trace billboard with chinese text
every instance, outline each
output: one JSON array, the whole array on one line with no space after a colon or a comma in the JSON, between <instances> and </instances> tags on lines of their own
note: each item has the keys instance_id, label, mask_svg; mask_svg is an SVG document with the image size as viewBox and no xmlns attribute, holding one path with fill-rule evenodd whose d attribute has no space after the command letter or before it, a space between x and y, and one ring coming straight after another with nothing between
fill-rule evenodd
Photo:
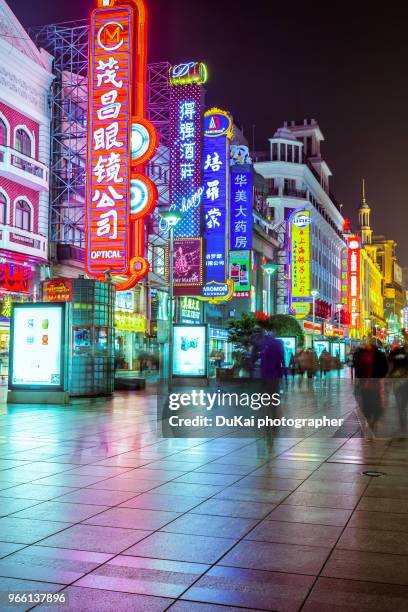
<instances>
[{"instance_id":1,"label":"billboard with chinese text","mask_svg":"<svg viewBox=\"0 0 408 612\"><path fill-rule=\"evenodd\" d=\"M203 170L204 189L203 200L203 218L205 245L205 285L218 285L219 289L226 283L228 267L227 229L227 221L229 209L229 145L233 131L231 117L224 111L217 109L211 109L204 114L204 137ZM207 290L202 290L203 297L207 296Z\"/></svg>"},{"instance_id":2,"label":"billboard with chinese text","mask_svg":"<svg viewBox=\"0 0 408 612\"><path fill-rule=\"evenodd\" d=\"M252 172L247 170L240 170L240 166L233 166L231 169L231 174L230 178L231 182L230 222L230 250L250 250L252 246Z\"/></svg>"},{"instance_id":3,"label":"billboard with chinese text","mask_svg":"<svg viewBox=\"0 0 408 612\"><path fill-rule=\"evenodd\" d=\"M288 284L289 306L290 312L298 319L304 318L310 313L311 288L310 243L310 231L311 215L309 210L295 210L289 217L287 221L287 233L288 239L287 243L288 255Z\"/></svg>"},{"instance_id":4,"label":"billboard with chinese text","mask_svg":"<svg viewBox=\"0 0 408 612\"><path fill-rule=\"evenodd\" d=\"M148 270L148 263L144 251L144 218L153 208L157 199L157 191L154 185L142 172L144 164L154 153L158 141L154 127L145 119L147 16L143 0L139 0L137 12L130 5L120 4L113 0L102 7L100 2L91 15L88 93L88 157L86 255L87 272L94 277L103 278L105 273L126 278L115 283L119 289L131 288Z\"/></svg>"}]
</instances>

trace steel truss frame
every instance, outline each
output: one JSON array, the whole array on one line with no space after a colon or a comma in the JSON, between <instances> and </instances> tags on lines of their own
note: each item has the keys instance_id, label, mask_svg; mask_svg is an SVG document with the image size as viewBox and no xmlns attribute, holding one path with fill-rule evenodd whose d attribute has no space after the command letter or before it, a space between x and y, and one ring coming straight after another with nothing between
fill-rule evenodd
<instances>
[{"instance_id":1,"label":"steel truss frame","mask_svg":"<svg viewBox=\"0 0 408 612\"><path fill-rule=\"evenodd\" d=\"M55 258L57 243L85 247L85 188L87 145L87 100L89 27L87 19L32 28L29 32L38 46L47 50L54 58L54 69L55 78L52 86L50 103L52 111L50 182L50 243L53 249L51 256ZM168 83L169 62L148 64L148 117L159 133L159 146L156 154L147 167L147 173L157 185L159 197L157 209L147 222L147 248L151 266L151 279L153 285L165 285L164 249L168 235L160 229L159 211L170 206L170 91Z\"/></svg>"}]
</instances>

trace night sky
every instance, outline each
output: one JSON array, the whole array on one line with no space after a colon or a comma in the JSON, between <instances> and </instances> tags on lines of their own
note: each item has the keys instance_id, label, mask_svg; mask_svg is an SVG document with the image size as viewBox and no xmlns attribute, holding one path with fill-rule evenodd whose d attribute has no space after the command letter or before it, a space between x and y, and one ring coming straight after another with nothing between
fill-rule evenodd
<instances>
[{"instance_id":1,"label":"night sky","mask_svg":"<svg viewBox=\"0 0 408 612\"><path fill-rule=\"evenodd\" d=\"M368 201L372 209L372 225L375 232L397 240L400 263L408 267L408 243L406 239L408 158L408 40L405 16L395 3L392 11L386 2L380 9L364 0L324 2L257 0L150 0L150 61L205 60L211 70L206 104L219 106L231 111L237 123L243 126L247 137L252 140L252 125L256 124L256 150L267 150L267 138L287 119L316 118L327 140L323 145L323 154L334 175L331 187L338 201L344 205L344 212L356 222L361 193L361 178L366 177ZM6 0L24 26L87 18L94 0Z\"/></svg>"}]
</instances>

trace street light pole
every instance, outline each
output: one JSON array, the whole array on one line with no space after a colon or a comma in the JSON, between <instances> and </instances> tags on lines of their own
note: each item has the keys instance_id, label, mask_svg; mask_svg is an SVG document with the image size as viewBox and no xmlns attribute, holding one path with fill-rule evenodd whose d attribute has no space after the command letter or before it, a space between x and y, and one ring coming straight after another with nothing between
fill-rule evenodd
<instances>
[{"instance_id":1,"label":"street light pole","mask_svg":"<svg viewBox=\"0 0 408 612\"><path fill-rule=\"evenodd\" d=\"M171 389L173 380L173 329L174 311L173 307L174 297L174 225L170 225L169 236L170 240L169 241L169 332L168 336L169 340L168 359L168 385Z\"/></svg>"},{"instance_id":2,"label":"street light pole","mask_svg":"<svg viewBox=\"0 0 408 612\"><path fill-rule=\"evenodd\" d=\"M319 294L318 290L313 290L311 291L312 301L312 328L313 326L312 333L312 349L314 349L315 325L315 302L316 298Z\"/></svg>"},{"instance_id":3,"label":"street light pole","mask_svg":"<svg viewBox=\"0 0 408 612\"><path fill-rule=\"evenodd\" d=\"M166 223L169 230L169 297L168 301L169 305L169 322L168 345L168 387L171 388L173 381L173 342L174 336L173 325L174 319L173 315L174 311L174 229L177 224L182 218L182 214L178 211L167 210L159 213L162 218Z\"/></svg>"}]
</instances>

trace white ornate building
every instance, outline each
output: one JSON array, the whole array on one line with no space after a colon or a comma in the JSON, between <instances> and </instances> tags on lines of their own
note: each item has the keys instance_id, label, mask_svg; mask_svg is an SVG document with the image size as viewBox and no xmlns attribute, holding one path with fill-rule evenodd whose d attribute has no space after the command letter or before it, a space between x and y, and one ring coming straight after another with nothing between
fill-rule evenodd
<instances>
[{"instance_id":1,"label":"white ornate building","mask_svg":"<svg viewBox=\"0 0 408 612\"><path fill-rule=\"evenodd\" d=\"M320 145L324 138L319 126L315 120L305 120L301 122L285 122L283 127L279 128L270 140L270 151L269 160L256 163L255 168L269 183L269 192L268 201L276 227L284 232L285 222L292 209L306 209L311 211L311 286L319 292L317 313L328 313L321 319L330 319L335 312L334 307L341 299L341 251L346 245L342 234L344 221L341 209L330 192L329 183L331 172L327 164L321 156ZM278 292L278 312L287 313L287 303L285 269L283 264L280 270L281 277ZM282 241L282 252L284 257L284 245Z\"/></svg>"}]
</instances>

